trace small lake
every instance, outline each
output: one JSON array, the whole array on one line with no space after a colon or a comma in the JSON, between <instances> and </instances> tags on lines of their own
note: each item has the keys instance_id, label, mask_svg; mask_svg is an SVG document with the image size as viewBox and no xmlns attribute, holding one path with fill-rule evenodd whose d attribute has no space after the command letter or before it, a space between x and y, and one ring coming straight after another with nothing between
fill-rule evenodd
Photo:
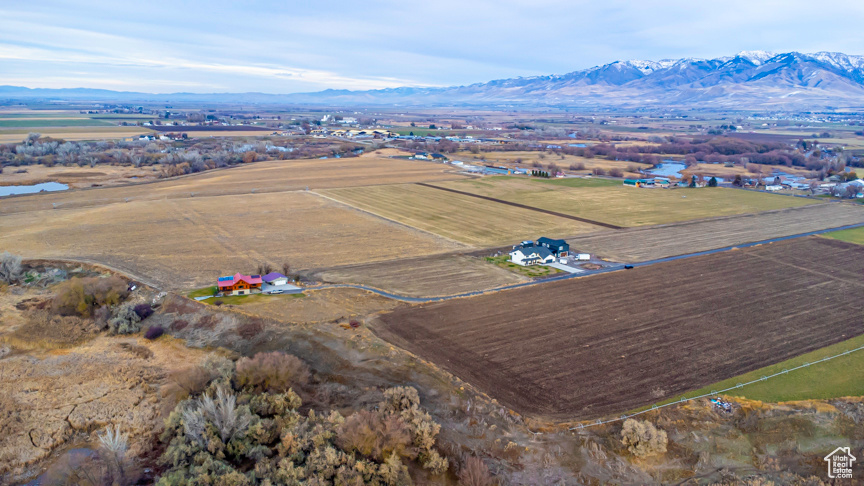
<instances>
[{"instance_id":1,"label":"small lake","mask_svg":"<svg viewBox=\"0 0 864 486\"><path fill-rule=\"evenodd\" d=\"M675 177L680 179L682 176L681 171L687 167L684 163L672 162L663 162L655 168L648 171L653 175L657 176L670 177Z\"/></svg>"},{"instance_id":2,"label":"small lake","mask_svg":"<svg viewBox=\"0 0 864 486\"><path fill-rule=\"evenodd\" d=\"M68 189L68 185L55 182L48 182L39 184L29 185L0 186L0 197L5 196L21 194L27 194L43 192L62 191Z\"/></svg>"}]
</instances>

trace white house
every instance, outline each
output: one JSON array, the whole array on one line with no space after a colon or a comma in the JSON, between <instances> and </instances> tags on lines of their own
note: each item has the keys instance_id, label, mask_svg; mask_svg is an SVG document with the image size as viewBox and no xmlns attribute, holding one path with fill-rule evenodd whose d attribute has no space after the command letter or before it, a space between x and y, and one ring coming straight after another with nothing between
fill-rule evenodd
<instances>
[{"instance_id":1,"label":"white house","mask_svg":"<svg viewBox=\"0 0 864 486\"><path fill-rule=\"evenodd\" d=\"M782 185L778 185L770 184L765 186L765 190L768 191L778 191L782 190Z\"/></svg>"},{"instance_id":2,"label":"white house","mask_svg":"<svg viewBox=\"0 0 864 486\"><path fill-rule=\"evenodd\" d=\"M527 247L520 247L515 249L509 253L512 262L523 266L540 265L554 263L556 257L547 248L536 246L529 246Z\"/></svg>"}]
</instances>

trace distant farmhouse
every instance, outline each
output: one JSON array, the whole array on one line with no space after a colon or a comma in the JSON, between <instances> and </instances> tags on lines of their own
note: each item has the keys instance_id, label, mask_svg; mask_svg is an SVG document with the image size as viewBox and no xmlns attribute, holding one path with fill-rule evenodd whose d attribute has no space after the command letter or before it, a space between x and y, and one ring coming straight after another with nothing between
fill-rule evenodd
<instances>
[{"instance_id":1,"label":"distant farmhouse","mask_svg":"<svg viewBox=\"0 0 864 486\"><path fill-rule=\"evenodd\" d=\"M556 258L564 258L568 256L570 248L568 243L564 240L542 237L536 241L525 241L518 245L514 246L513 250L509 253L512 262L525 266L550 264L555 262Z\"/></svg>"},{"instance_id":2,"label":"distant farmhouse","mask_svg":"<svg viewBox=\"0 0 864 486\"><path fill-rule=\"evenodd\" d=\"M540 265L552 263L556 260L554 256L547 248L536 246L520 246L509 253L512 262L522 266Z\"/></svg>"},{"instance_id":3,"label":"distant farmhouse","mask_svg":"<svg viewBox=\"0 0 864 486\"><path fill-rule=\"evenodd\" d=\"M288 284L288 277L278 272L272 272L266 275L245 275L238 273L232 276L219 277L217 281L218 293L224 295L247 295L255 293L274 294L287 294L302 293L302 288Z\"/></svg>"},{"instance_id":4,"label":"distant farmhouse","mask_svg":"<svg viewBox=\"0 0 864 486\"><path fill-rule=\"evenodd\" d=\"M217 283L218 291L223 294L228 295L242 295L251 294L254 289L260 290L263 282L260 275L245 275L237 273L233 276L227 276L218 278Z\"/></svg>"}]
</instances>

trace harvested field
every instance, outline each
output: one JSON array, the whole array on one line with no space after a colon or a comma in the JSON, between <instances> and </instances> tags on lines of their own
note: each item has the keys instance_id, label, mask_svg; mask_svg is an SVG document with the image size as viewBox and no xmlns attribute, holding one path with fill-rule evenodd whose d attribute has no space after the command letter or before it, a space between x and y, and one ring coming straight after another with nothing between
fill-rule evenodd
<instances>
[{"instance_id":1,"label":"harvested field","mask_svg":"<svg viewBox=\"0 0 864 486\"><path fill-rule=\"evenodd\" d=\"M380 336L434 362L520 412L555 419L590 419L626 411L766 366L862 334L860 301L849 297L864 292L864 248L843 242L812 237L577 279L417 307L401 308L380 317L373 327Z\"/></svg>"},{"instance_id":2,"label":"harvested field","mask_svg":"<svg viewBox=\"0 0 864 486\"><path fill-rule=\"evenodd\" d=\"M477 198L417 185L388 185L369 187L356 187L319 191L324 195L377 215L460 242L481 247L502 245L528 239L534 239L541 235L558 235L588 233L605 229L597 226Z\"/></svg>"},{"instance_id":3,"label":"harvested field","mask_svg":"<svg viewBox=\"0 0 864 486\"><path fill-rule=\"evenodd\" d=\"M361 284L409 296L421 297L441 296L488 289L529 280L478 258L464 255L434 255L429 256L385 262L337 267L314 272L311 277L328 282Z\"/></svg>"},{"instance_id":4,"label":"harvested field","mask_svg":"<svg viewBox=\"0 0 864 486\"><path fill-rule=\"evenodd\" d=\"M278 193L128 202L97 207L26 212L0 216L0 248L29 257L76 258L104 263L157 283L167 289L189 289L211 284L217 276L241 271L254 273L258 263L270 262L277 269L286 261L296 269L370 262L399 258L408 253L418 255L448 252L459 249L460 245L354 210L315 195L303 192Z\"/></svg>"},{"instance_id":5,"label":"harvested field","mask_svg":"<svg viewBox=\"0 0 864 486\"><path fill-rule=\"evenodd\" d=\"M864 207L848 204L827 203L775 211L643 228L633 228L617 231L612 234L578 235L567 239L574 251L593 253L614 261L637 262L731 246L744 243L804 233L864 222Z\"/></svg>"},{"instance_id":6,"label":"harvested field","mask_svg":"<svg viewBox=\"0 0 864 486\"><path fill-rule=\"evenodd\" d=\"M620 185L612 187L567 187L562 185L548 184L526 178L504 176L434 184L439 186L496 198L624 227L663 224L704 218L757 212L819 203L813 200L767 194L759 192L722 188L639 189Z\"/></svg>"},{"instance_id":7,"label":"harvested field","mask_svg":"<svg viewBox=\"0 0 864 486\"><path fill-rule=\"evenodd\" d=\"M227 169L209 171L146 184L138 184L126 187L22 196L5 199L0 207L0 214L41 209L51 209L53 204L60 208L95 206L130 200L150 200L207 196L300 190L395 183L437 181L465 178L449 171L445 165L386 158L358 157L338 159L311 159L261 162Z\"/></svg>"}]
</instances>

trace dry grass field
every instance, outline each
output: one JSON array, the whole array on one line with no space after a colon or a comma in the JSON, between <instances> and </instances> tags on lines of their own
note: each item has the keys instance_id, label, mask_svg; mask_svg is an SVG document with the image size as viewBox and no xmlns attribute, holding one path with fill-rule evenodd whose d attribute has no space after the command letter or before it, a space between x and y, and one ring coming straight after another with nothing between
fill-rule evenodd
<instances>
[{"instance_id":1,"label":"dry grass field","mask_svg":"<svg viewBox=\"0 0 864 486\"><path fill-rule=\"evenodd\" d=\"M862 334L860 300L848 298L864 292L864 247L824 238L806 238L595 276L416 307L404 307L382 316L372 327L381 337L436 363L517 411L552 419L589 419L623 412L763 367Z\"/></svg>"},{"instance_id":2,"label":"dry grass field","mask_svg":"<svg viewBox=\"0 0 864 486\"><path fill-rule=\"evenodd\" d=\"M564 235L586 233L604 230L600 227L502 204L411 184L362 187L350 187L317 192L352 206L389 219L463 243L480 247L498 246L546 235Z\"/></svg>"},{"instance_id":3,"label":"dry grass field","mask_svg":"<svg viewBox=\"0 0 864 486\"><path fill-rule=\"evenodd\" d=\"M340 283L357 283L405 295L417 297L433 297L487 289L527 281L528 279L477 258L464 255L433 255L385 262L328 268L313 272L310 277L327 282Z\"/></svg>"},{"instance_id":4,"label":"dry grass field","mask_svg":"<svg viewBox=\"0 0 864 486\"><path fill-rule=\"evenodd\" d=\"M394 159L383 157L357 157L357 158L269 161L220 170L216 170L149 183L119 188L108 188L91 191L68 191L15 197L3 200L0 210L0 215L17 212L52 208L52 203L62 208L103 205L123 201L127 198L133 201L150 200L207 196L287 191L367 185L450 180L465 177L449 171L449 166L425 162Z\"/></svg>"},{"instance_id":5,"label":"dry grass field","mask_svg":"<svg viewBox=\"0 0 864 486\"><path fill-rule=\"evenodd\" d=\"M30 165L19 167L6 167L0 177L0 185L27 185L53 181L68 185L72 188L86 188L96 184L104 186L127 184L157 179L159 172L158 167L153 166L137 168L130 166L99 165L98 167L76 167L57 166L49 167L41 165Z\"/></svg>"},{"instance_id":6,"label":"dry grass field","mask_svg":"<svg viewBox=\"0 0 864 486\"><path fill-rule=\"evenodd\" d=\"M154 133L145 127L125 126L106 126L104 127L44 127L0 129L0 143L18 143L25 139L28 133L36 132L48 137L70 141L97 140L114 140L137 136L143 134Z\"/></svg>"},{"instance_id":7,"label":"dry grass field","mask_svg":"<svg viewBox=\"0 0 864 486\"><path fill-rule=\"evenodd\" d=\"M284 261L298 269L342 265L400 258L407 254L418 255L448 252L459 249L460 245L349 208L313 194L302 192L139 201L92 207L24 212L0 216L0 248L29 257L76 258L104 263L157 283L167 289L188 289L211 284L217 276L239 272L255 272L258 263L268 262L278 269Z\"/></svg>"},{"instance_id":8,"label":"dry grass field","mask_svg":"<svg viewBox=\"0 0 864 486\"><path fill-rule=\"evenodd\" d=\"M434 184L441 186L550 210L625 227L661 224L705 218L757 212L769 210L817 204L814 200L767 194L759 192L723 188L677 189L644 189L620 186L600 187L568 187L563 185L546 183L526 178L502 176Z\"/></svg>"},{"instance_id":9,"label":"dry grass field","mask_svg":"<svg viewBox=\"0 0 864 486\"><path fill-rule=\"evenodd\" d=\"M743 243L793 235L864 222L864 207L848 204L826 203L782 210L643 228L631 228L608 234L586 235L576 235L568 240L573 251L593 253L615 261L637 262L731 246Z\"/></svg>"}]
</instances>

